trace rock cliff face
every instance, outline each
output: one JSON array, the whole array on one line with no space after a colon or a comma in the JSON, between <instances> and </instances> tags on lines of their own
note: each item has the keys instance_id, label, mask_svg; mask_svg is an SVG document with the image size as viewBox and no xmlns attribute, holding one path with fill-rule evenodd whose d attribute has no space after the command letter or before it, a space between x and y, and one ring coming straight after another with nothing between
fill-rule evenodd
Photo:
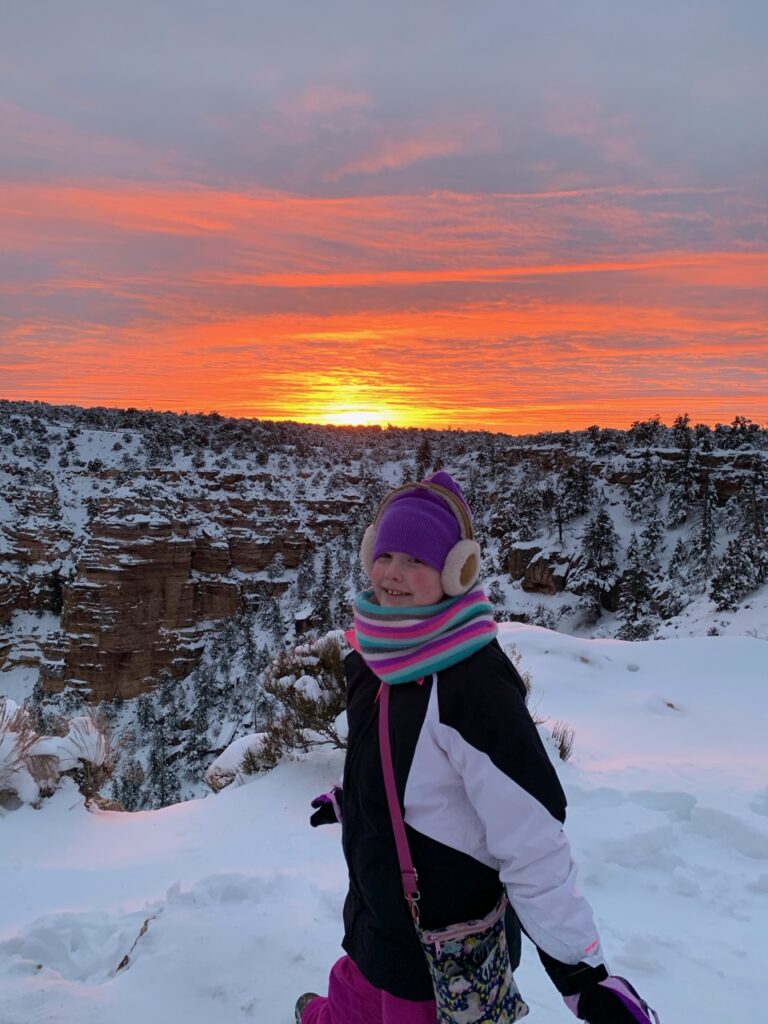
<instances>
[{"instance_id":1,"label":"rock cliff face","mask_svg":"<svg viewBox=\"0 0 768 1024\"><path fill-rule=\"evenodd\" d=\"M0 526L0 626L10 623L15 613L60 614L60 626L41 637L25 635L23 625L0 639L0 664L39 666L42 687L54 693L71 684L86 690L92 700L134 697L153 686L162 673L182 678L197 664L206 633L245 604L281 590L280 580L270 580L265 570L279 558L281 570L295 569L311 546L347 531L356 501L272 497L263 492L273 485L272 475L264 472L238 473L215 469L186 471L139 467L132 479L124 472L100 466L78 473L62 473L57 488L54 473L25 473L7 459L0 462L7 484L4 499L13 511ZM69 495L61 480L72 484Z\"/></svg>"}]
</instances>

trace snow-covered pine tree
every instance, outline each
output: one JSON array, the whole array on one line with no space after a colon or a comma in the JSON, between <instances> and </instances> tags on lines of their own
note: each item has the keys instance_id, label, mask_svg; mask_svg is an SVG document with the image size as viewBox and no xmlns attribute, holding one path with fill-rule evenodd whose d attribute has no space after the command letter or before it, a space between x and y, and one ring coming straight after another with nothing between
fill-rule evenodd
<instances>
[{"instance_id":1,"label":"snow-covered pine tree","mask_svg":"<svg viewBox=\"0 0 768 1024\"><path fill-rule=\"evenodd\" d=\"M645 451L639 460L630 460L629 468L637 474L636 479L627 487L624 503L628 518L634 521L643 520L656 509L665 489L665 483L662 466L658 457L649 451Z\"/></svg>"},{"instance_id":2,"label":"snow-covered pine tree","mask_svg":"<svg viewBox=\"0 0 768 1024\"><path fill-rule=\"evenodd\" d=\"M433 455L429 436L425 432L422 436L416 454L416 479L421 480L429 474L432 467Z\"/></svg>"},{"instance_id":3,"label":"snow-covered pine tree","mask_svg":"<svg viewBox=\"0 0 768 1024\"><path fill-rule=\"evenodd\" d=\"M694 444L694 433L690 425L690 418L687 412L676 417L670 430L671 437L673 445L681 452L685 455L689 457Z\"/></svg>"},{"instance_id":4,"label":"snow-covered pine tree","mask_svg":"<svg viewBox=\"0 0 768 1024\"><path fill-rule=\"evenodd\" d=\"M627 567L622 579L619 591L619 604L616 615L621 624L617 634L618 639L635 640L647 639L653 634L657 621L651 610L652 593L651 588L651 580L642 544L633 532L627 551Z\"/></svg>"},{"instance_id":5,"label":"snow-covered pine tree","mask_svg":"<svg viewBox=\"0 0 768 1024\"><path fill-rule=\"evenodd\" d=\"M124 765L120 774L113 784L113 795L122 805L126 811L134 811L140 809L142 802L142 788L145 778L145 773L140 763L135 757L131 757Z\"/></svg>"},{"instance_id":6,"label":"snow-covered pine tree","mask_svg":"<svg viewBox=\"0 0 768 1024\"><path fill-rule=\"evenodd\" d=\"M266 599L260 608L259 617L259 621L264 628L269 631L276 644L282 643L287 626L283 616L279 599L272 597Z\"/></svg>"},{"instance_id":7,"label":"snow-covered pine tree","mask_svg":"<svg viewBox=\"0 0 768 1024\"><path fill-rule=\"evenodd\" d=\"M152 745L150 751L148 769L148 787L151 806L158 807L164 807L178 801L180 797L180 787L178 777L175 769L168 761L170 750L170 737L164 717L160 714L156 720L153 730Z\"/></svg>"},{"instance_id":8,"label":"snow-covered pine tree","mask_svg":"<svg viewBox=\"0 0 768 1024\"><path fill-rule=\"evenodd\" d=\"M711 578L715 569L717 538L717 524L718 520L717 495L710 472L705 472L701 481L698 499L697 521L691 532L691 580L698 584L702 591Z\"/></svg>"},{"instance_id":9,"label":"snow-covered pine tree","mask_svg":"<svg viewBox=\"0 0 768 1024\"><path fill-rule=\"evenodd\" d=\"M209 725L207 711L200 703L196 703L192 712L190 727L185 736L183 751L186 762L193 766L201 765L208 750L208 729Z\"/></svg>"},{"instance_id":10,"label":"snow-covered pine tree","mask_svg":"<svg viewBox=\"0 0 768 1024\"><path fill-rule=\"evenodd\" d=\"M682 537L679 537L675 545L668 567L668 576L672 579L682 582L686 581L688 577L687 571L690 557L690 553L687 545Z\"/></svg>"},{"instance_id":11,"label":"snow-covered pine tree","mask_svg":"<svg viewBox=\"0 0 768 1024\"><path fill-rule=\"evenodd\" d=\"M143 694L138 697L136 704L136 718L138 726L144 733L148 733L154 724L155 718L154 706L151 697L147 694Z\"/></svg>"},{"instance_id":12,"label":"snow-covered pine tree","mask_svg":"<svg viewBox=\"0 0 768 1024\"><path fill-rule=\"evenodd\" d=\"M310 550L302 558L299 565L296 577L295 589L297 601L300 603L306 600L310 592L314 578L314 559L313 554Z\"/></svg>"},{"instance_id":13,"label":"snow-covered pine tree","mask_svg":"<svg viewBox=\"0 0 768 1024\"><path fill-rule=\"evenodd\" d=\"M266 569L267 575L270 580L274 580L281 579L285 573L285 559L283 554L278 550L273 556Z\"/></svg>"},{"instance_id":14,"label":"snow-covered pine tree","mask_svg":"<svg viewBox=\"0 0 768 1024\"><path fill-rule=\"evenodd\" d=\"M544 512L542 502L542 494L537 482L530 474L526 474L511 498L514 522L513 531L517 540L528 541L534 538L541 529L544 521Z\"/></svg>"},{"instance_id":15,"label":"snow-covered pine tree","mask_svg":"<svg viewBox=\"0 0 768 1024\"><path fill-rule=\"evenodd\" d=\"M732 539L728 544L718 570L712 579L710 596L720 611L737 610L741 599L765 581L768 564L762 552L751 538L742 537Z\"/></svg>"},{"instance_id":16,"label":"snow-covered pine tree","mask_svg":"<svg viewBox=\"0 0 768 1024\"><path fill-rule=\"evenodd\" d=\"M664 530L658 510L658 504L649 513L639 539L641 555L645 562L646 569L651 577L658 573L660 568L660 557L664 549Z\"/></svg>"},{"instance_id":17,"label":"snow-covered pine tree","mask_svg":"<svg viewBox=\"0 0 768 1024\"><path fill-rule=\"evenodd\" d=\"M666 522L668 527L673 529L686 521L694 503L696 491L701 474L701 466L698 452L694 449L685 451L680 459L674 463L670 472L670 486Z\"/></svg>"},{"instance_id":18,"label":"snow-covered pine tree","mask_svg":"<svg viewBox=\"0 0 768 1024\"><path fill-rule=\"evenodd\" d=\"M558 542L562 545L564 541L564 531L566 523L576 516L584 512L589 502L589 492L591 485L591 473L583 479L579 466L584 465L581 461L574 463L567 459L562 451L555 457L555 466L548 478L541 495L543 509L549 516L558 534Z\"/></svg>"},{"instance_id":19,"label":"snow-covered pine tree","mask_svg":"<svg viewBox=\"0 0 768 1024\"><path fill-rule=\"evenodd\" d=\"M161 672L160 677L161 682L158 692L157 700L162 711L161 715L164 719L167 732L170 737L176 736L179 730L179 711L177 703L176 684L168 672Z\"/></svg>"},{"instance_id":20,"label":"snow-covered pine tree","mask_svg":"<svg viewBox=\"0 0 768 1024\"><path fill-rule=\"evenodd\" d=\"M333 598L332 589L332 566L330 549L327 545L323 552L320 573L313 591L314 618L317 624L317 628L320 633L326 632L332 628L332 602Z\"/></svg>"},{"instance_id":21,"label":"snow-covered pine tree","mask_svg":"<svg viewBox=\"0 0 768 1024\"><path fill-rule=\"evenodd\" d=\"M568 496L568 500L574 516L585 515L590 508L594 498L595 490L595 482L589 461L585 459L575 459L566 470L566 485Z\"/></svg>"},{"instance_id":22,"label":"snow-covered pine tree","mask_svg":"<svg viewBox=\"0 0 768 1024\"><path fill-rule=\"evenodd\" d=\"M603 494L596 510L587 522L582 537L581 552L568 580L568 588L591 599L593 613L599 617L601 607L606 604L608 594L616 584L618 576L617 552L619 541L605 497Z\"/></svg>"}]
</instances>

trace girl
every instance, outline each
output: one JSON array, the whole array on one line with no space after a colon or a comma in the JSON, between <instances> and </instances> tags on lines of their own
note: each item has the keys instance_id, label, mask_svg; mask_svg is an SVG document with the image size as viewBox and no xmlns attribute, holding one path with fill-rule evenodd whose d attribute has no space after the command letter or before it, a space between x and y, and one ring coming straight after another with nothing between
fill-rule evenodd
<instances>
[{"instance_id":1,"label":"girl","mask_svg":"<svg viewBox=\"0 0 768 1024\"><path fill-rule=\"evenodd\" d=\"M507 933L513 948L521 927L536 946L545 969L575 1015L594 1024L650 1024L653 1012L628 983L609 974L589 905L576 889L574 865L563 829L566 799L525 704L525 685L498 644L492 609L479 585L480 549L473 536L470 512L460 488L448 473L440 472L422 482L398 488L386 498L364 538L360 554L373 586L355 599L355 628L348 635L354 650L345 660L349 734L342 787L313 801L312 825L340 820L350 883L344 909L344 956L332 967L327 998L308 993L296 1003L297 1024L434 1024L439 1015L429 968L401 883L402 859L393 834L393 820L403 814L408 848L418 876L419 927L430 930L485 918L499 905L500 891L508 895ZM515 1009L501 1013L475 1003L452 1021L514 1020L528 1011L519 996L509 996ZM382 682L387 684L389 727L378 740ZM389 805L382 767L390 756L395 775Z\"/></svg>"}]
</instances>

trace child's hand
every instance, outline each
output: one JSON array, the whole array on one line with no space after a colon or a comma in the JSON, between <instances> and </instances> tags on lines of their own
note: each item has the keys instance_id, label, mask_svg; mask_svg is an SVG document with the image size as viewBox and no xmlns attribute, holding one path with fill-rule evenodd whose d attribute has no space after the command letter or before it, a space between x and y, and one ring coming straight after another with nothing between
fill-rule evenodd
<instances>
[{"instance_id":1,"label":"child's hand","mask_svg":"<svg viewBox=\"0 0 768 1024\"><path fill-rule=\"evenodd\" d=\"M584 1020L591 1024L659 1024L658 1015L642 998L627 980L616 976L609 976L603 980L589 986L579 993L565 998L566 1003L579 1019Z\"/></svg>"},{"instance_id":2,"label":"child's hand","mask_svg":"<svg viewBox=\"0 0 768 1024\"><path fill-rule=\"evenodd\" d=\"M310 816L310 823L313 828L324 824L340 823L342 819L341 809L343 792L340 786L336 786L328 793L322 794L311 801L311 807L315 809L315 813Z\"/></svg>"}]
</instances>

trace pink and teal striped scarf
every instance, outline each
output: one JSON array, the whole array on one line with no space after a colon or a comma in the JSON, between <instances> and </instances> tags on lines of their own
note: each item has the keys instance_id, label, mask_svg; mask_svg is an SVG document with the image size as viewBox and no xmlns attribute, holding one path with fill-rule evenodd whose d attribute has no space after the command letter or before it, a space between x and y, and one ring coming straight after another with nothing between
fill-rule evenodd
<instances>
[{"instance_id":1,"label":"pink and teal striped scarf","mask_svg":"<svg viewBox=\"0 0 768 1024\"><path fill-rule=\"evenodd\" d=\"M407 608L386 608L373 601L373 590L367 590L356 596L354 603L354 621L358 649L365 661L378 677L389 684L406 683L445 669L465 659L492 641L497 633L492 607L481 588L477 588L466 594L445 600L437 604Z\"/></svg>"}]
</instances>

